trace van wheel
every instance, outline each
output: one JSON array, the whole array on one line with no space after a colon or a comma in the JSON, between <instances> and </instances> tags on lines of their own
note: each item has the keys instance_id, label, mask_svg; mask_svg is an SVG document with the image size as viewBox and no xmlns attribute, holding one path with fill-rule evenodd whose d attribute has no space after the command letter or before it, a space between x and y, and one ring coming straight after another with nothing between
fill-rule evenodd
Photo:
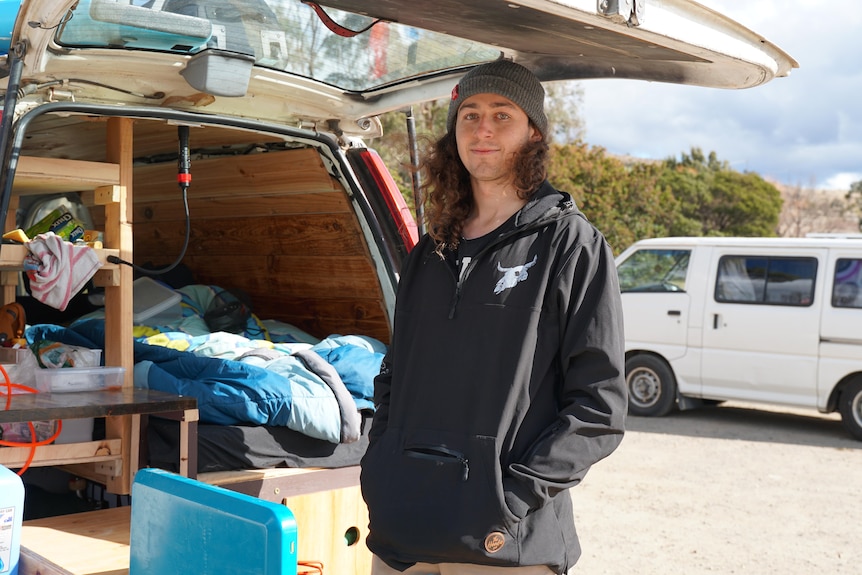
<instances>
[{"instance_id":1,"label":"van wheel","mask_svg":"<svg viewBox=\"0 0 862 575\"><path fill-rule=\"evenodd\" d=\"M858 379L849 384L841 393L839 404L839 410L842 418L842 422L847 431L857 439L862 440L862 380Z\"/></svg>"},{"instance_id":2,"label":"van wheel","mask_svg":"<svg viewBox=\"0 0 862 575\"><path fill-rule=\"evenodd\" d=\"M671 371L664 361L651 355L637 355L629 358L626 362L626 381L629 397L629 414L641 416L665 416L674 408L676 399L676 386L675 379Z\"/></svg>"}]
</instances>

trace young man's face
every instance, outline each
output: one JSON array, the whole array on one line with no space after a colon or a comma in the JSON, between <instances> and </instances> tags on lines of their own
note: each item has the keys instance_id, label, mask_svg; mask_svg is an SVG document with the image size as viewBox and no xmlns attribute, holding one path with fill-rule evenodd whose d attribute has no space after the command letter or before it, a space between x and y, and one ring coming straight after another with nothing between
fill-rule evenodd
<instances>
[{"instance_id":1,"label":"young man's face","mask_svg":"<svg viewBox=\"0 0 862 575\"><path fill-rule=\"evenodd\" d=\"M541 139L541 133L530 125L528 117L524 111L510 100L502 96L490 93L473 95L463 101L456 116L455 131L458 153L473 181L507 183L512 180L512 161L514 154L530 141L537 141Z\"/></svg>"}]
</instances>

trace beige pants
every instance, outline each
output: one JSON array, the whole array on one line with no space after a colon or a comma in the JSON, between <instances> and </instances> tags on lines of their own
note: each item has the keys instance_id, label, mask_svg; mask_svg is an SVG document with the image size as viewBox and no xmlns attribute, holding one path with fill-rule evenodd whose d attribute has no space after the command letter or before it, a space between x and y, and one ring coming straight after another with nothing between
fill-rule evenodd
<instances>
[{"instance_id":1,"label":"beige pants","mask_svg":"<svg viewBox=\"0 0 862 575\"><path fill-rule=\"evenodd\" d=\"M431 564L427 563L417 563L403 572L391 568L376 556L372 556L372 564L371 575L554 575L553 571L547 566L505 567L496 567L470 564L452 563Z\"/></svg>"}]
</instances>

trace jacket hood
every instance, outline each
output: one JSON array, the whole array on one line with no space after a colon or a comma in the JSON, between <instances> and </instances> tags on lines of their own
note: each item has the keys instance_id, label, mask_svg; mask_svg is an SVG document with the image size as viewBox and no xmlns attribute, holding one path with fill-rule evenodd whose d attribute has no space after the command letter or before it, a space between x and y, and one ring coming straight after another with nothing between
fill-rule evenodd
<instances>
[{"instance_id":1,"label":"jacket hood","mask_svg":"<svg viewBox=\"0 0 862 575\"><path fill-rule=\"evenodd\" d=\"M574 201L568 193L556 190L546 179L540 186L531 200L520 210L515 219L515 228L522 228L541 221L554 219L564 214L578 211Z\"/></svg>"}]
</instances>

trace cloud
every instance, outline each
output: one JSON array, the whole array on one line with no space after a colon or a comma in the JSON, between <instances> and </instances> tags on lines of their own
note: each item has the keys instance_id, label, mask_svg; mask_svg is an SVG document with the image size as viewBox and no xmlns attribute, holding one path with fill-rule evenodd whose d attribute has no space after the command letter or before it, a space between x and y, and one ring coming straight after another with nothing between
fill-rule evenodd
<instances>
[{"instance_id":1,"label":"cloud","mask_svg":"<svg viewBox=\"0 0 862 575\"><path fill-rule=\"evenodd\" d=\"M677 157L695 147L712 151L739 171L752 171L786 184L846 189L852 182L862 180L862 107L856 103L862 93L862 67L858 62L862 45L858 35L862 27L862 12L852 0L819 1L799 0L791 3L772 1L705 0L701 2L767 38L801 64L788 77L775 79L765 85L741 90L725 90L621 80L594 80L580 82L584 90L583 113L586 141L614 153L652 159Z\"/></svg>"},{"instance_id":2,"label":"cloud","mask_svg":"<svg viewBox=\"0 0 862 575\"><path fill-rule=\"evenodd\" d=\"M849 190L852 183L862 180L862 172L856 172L852 173L842 173L836 174L825 182L824 188L834 190Z\"/></svg>"}]
</instances>

